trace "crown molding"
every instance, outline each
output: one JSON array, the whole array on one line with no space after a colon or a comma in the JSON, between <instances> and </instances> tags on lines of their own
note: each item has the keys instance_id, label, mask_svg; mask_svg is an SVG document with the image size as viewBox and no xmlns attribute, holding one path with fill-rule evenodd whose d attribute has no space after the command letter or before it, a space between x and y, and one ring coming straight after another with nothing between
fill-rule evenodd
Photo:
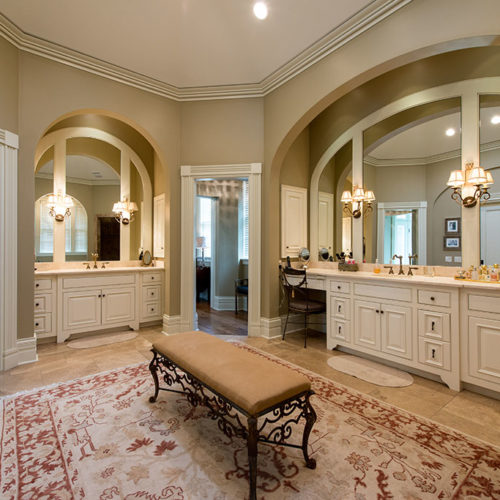
<instances>
[{"instance_id":1,"label":"crown molding","mask_svg":"<svg viewBox=\"0 0 500 500\"><path fill-rule=\"evenodd\" d=\"M107 62L35 36L25 32L6 17L0 13L0 35L20 50L42 57L148 92L179 101L187 101L263 97L275 90L285 83L403 7L413 0L374 0L369 5L335 28L315 43L265 78L261 82L244 84L189 87L177 87L167 83Z\"/></svg>"},{"instance_id":2,"label":"crown molding","mask_svg":"<svg viewBox=\"0 0 500 500\"><path fill-rule=\"evenodd\" d=\"M427 165L455 158L459 158L461 155L461 149L457 149L448 152L427 156L429 157L403 158L388 158L390 159L377 158L370 156L365 157L363 161L367 164L376 167L407 166L418 166ZM486 152L500 149L500 140L485 143L480 145L480 152Z\"/></svg>"}]
</instances>

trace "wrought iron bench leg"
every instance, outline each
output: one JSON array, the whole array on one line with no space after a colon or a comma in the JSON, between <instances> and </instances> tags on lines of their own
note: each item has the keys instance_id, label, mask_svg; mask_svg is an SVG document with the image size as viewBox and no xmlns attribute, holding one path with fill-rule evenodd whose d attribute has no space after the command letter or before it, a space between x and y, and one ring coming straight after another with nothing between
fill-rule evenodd
<instances>
[{"instance_id":1,"label":"wrought iron bench leg","mask_svg":"<svg viewBox=\"0 0 500 500\"><path fill-rule=\"evenodd\" d=\"M149 369L152 375L154 381L155 387L155 391L154 396L149 397L149 402L152 403L156 402L159 392L159 382L157 373L156 368L157 355L156 351L152 351L154 355L149 365Z\"/></svg>"},{"instance_id":2,"label":"wrought iron bench leg","mask_svg":"<svg viewBox=\"0 0 500 500\"><path fill-rule=\"evenodd\" d=\"M256 500L257 476L257 446L258 442L257 419L254 417L249 417L247 421L248 421L248 436L247 440L248 446L249 478L250 496L249 495L250 500Z\"/></svg>"},{"instance_id":3,"label":"wrought iron bench leg","mask_svg":"<svg viewBox=\"0 0 500 500\"><path fill-rule=\"evenodd\" d=\"M310 402L310 395L312 394L307 394L303 410L303 414L306 420L306 422L303 433L302 446L303 455L306 462L306 466L311 469L316 469L316 461L314 458L310 458L308 454L308 440L313 426L317 418L316 413Z\"/></svg>"}]
</instances>

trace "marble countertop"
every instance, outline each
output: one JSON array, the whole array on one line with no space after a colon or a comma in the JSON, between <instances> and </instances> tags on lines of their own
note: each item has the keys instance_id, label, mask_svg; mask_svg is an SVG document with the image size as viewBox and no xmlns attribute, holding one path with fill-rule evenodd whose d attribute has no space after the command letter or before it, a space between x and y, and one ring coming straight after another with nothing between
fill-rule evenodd
<instances>
[{"instance_id":1,"label":"marble countertop","mask_svg":"<svg viewBox=\"0 0 500 500\"><path fill-rule=\"evenodd\" d=\"M338 277L352 279L360 279L374 281L390 282L395 284L399 283L406 284L417 284L429 286L437 286L460 287L490 290L494 289L500 291L500 283L478 282L474 282L462 280L457 280L452 277L415 275L414 276L400 275L390 275L386 273L375 274L374 272L360 271L352 272L344 271L340 271L336 269L308 268L307 272L309 276L326 277Z\"/></svg>"},{"instance_id":2,"label":"marble countertop","mask_svg":"<svg viewBox=\"0 0 500 500\"><path fill-rule=\"evenodd\" d=\"M163 271L164 267L140 266L108 267L104 269L100 268L96 269L87 269L82 265L82 269L74 268L44 270L37 270L34 272L35 278L52 275L71 274L83 274L85 275L100 274L122 272L132 272Z\"/></svg>"}]
</instances>

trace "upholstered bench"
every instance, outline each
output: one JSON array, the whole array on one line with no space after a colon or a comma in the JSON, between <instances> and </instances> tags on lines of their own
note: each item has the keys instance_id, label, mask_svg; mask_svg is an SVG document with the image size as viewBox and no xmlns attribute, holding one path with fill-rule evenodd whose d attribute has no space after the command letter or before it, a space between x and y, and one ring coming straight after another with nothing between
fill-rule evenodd
<instances>
[{"instance_id":1,"label":"upholstered bench","mask_svg":"<svg viewBox=\"0 0 500 500\"><path fill-rule=\"evenodd\" d=\"M316 414L310 403L310 397L313 393L310 382L306 377L289 368L230 344L206 333L196 331L169 336L154 344L152 351L154 355L149 367L155 383L155 394L150 398L150 402L156 402L160 389L185 394L190 404L208 406L210 418L218 421L218 427L229 437L237 436L247 440L249 464L250 500L256 498L257 456L257 445L259 441L302 449L307 468L315 469L316 461L308 456L308 439L316 418ZM305 422L301 445L286 442L292 433L292 425L304 418ZM163 380L168 387L159 387L159 375ZM242 414L247 419L246 426L241 418Z\"/></svg>"}]
</instances>

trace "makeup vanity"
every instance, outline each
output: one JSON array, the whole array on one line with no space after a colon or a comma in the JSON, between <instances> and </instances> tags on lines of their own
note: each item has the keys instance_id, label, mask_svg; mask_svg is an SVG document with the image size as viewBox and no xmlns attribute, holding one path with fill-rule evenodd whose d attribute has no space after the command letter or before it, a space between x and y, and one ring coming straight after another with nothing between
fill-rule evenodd
<instances>
[{"instance_id":1,"label":"makeup vanity","mask_svg":"<svg viewBox=\"0 0 500 500\"><path fill-rule=\"evenodd\" d=\"M157 267L112 267L107 269L85 270L65 269L41 271L35 272L34 327L37 338L57 337L57 342L64 342L70 335L119 327L129 327L137 331L141 323L161 320L163 311L163 297L164 269Z\"/></svg>"}]
</instances>

